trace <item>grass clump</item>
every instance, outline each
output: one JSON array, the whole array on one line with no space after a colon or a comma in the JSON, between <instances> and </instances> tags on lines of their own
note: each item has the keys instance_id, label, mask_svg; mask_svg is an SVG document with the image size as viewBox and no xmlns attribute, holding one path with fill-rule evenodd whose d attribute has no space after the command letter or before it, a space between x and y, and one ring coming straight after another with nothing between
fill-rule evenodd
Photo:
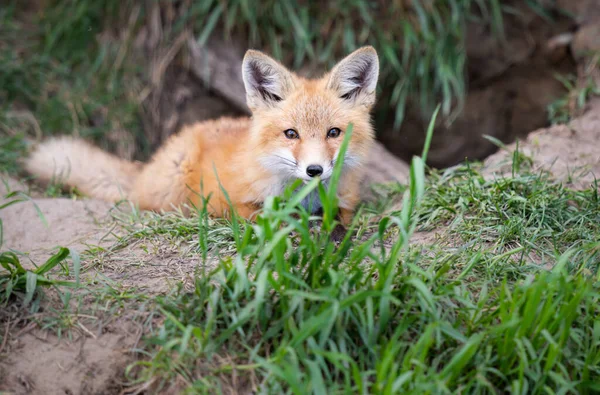
<instances>
[{"instance_id":1,"label":"grass clump","mask_svg":"<svg viewBox=\"0 0 600 395\"><path fill-rule=\"evenodd\" d=\"M8 302L13 295L19 294L24 295L23 301L23 305L27 306L33 299L40 286L76 286L74 282L51 279L47 276L49 271L60 265L65 271L65 275L69 274L68 268L62 264L70 254L69 249L62 247L44 263L35 269L30 270L26 269L22 266L18 257L14 252L7 251L0 253L0 265L3 270L0 270L0 304Z\"/></svg>"},{"instance_id":2,"label":"grass clump","mask_svg":"<svg viewBox=\"0 0 600 395\"><path fill-rule=\"evenodd\" d=\"M597 86L592 73L595 72L600 64L600 55L597 55L593 62L588 62L589 66L587 69L592 71L586 71L587 75L579 78L572 76L565 76L557 77L567 91L564 96L551 103L548 107L548 111L549 119L552 124L565 124L569 122L573 119L583 114L586 105L592 97L600 96L600 86Z\"/></svg>"},{"instance_id":3,"label":"grass clump","mask_svg":"<svg viewBox=\"0 0 600 395\"><path fill-rule=\"evenodd\" d=\"M465 243L477 241L472 249L494 255L514 251L516 265L531 264L554 267L557 257L571 249L576 249L580 254L571 257L571 266L597 271L598 255L595 251L600 233L600 204L597 185L583 191L575 191L549 179L547 174L530 172L526 169L509 177L486 178L473 166L464 166L440 172L435 172L431 175L429 188L423 205L421 223L426 228L445 223L450 229L450 235Z\"/></svg>"},{"instance_id":4,"label":"grass clump","mask_svg":"<svg viewBox=\"0 0 600 395\"><path fill-rule=\"evenodd\" d=\"M597 265L599 245L591 249L593 235L597 235L597 203L589 192L575 193L542 177L534 178L525 175L486 181L469 167L434 175L426 182L423 158L414 158L409 188L404 192L402 209L383 215L369 234L354 240L347 236L336 248L329 238L336 209L334 194L316 183L268 202L255 224L230 223L237 255L223 257L217 270L199 271L193 290L157 299L164 322L158 331L148 338L149 358L131 366L129 371L142 387L151 382L159 392L175 381L191 392L255 390L266 393L477 393L540 393L545 392L588 393L598 390L600 351ZM459 242L446 250L435 243L424 247L430 251L416 251L408 245L413 232L434 222L447 222L449 235ZM552 271L518 260L512 253L526 238L552 258ZM321 232L311 231L312 216L297 205L303 195L318 190L325 204ZM204 252L207 246L206 210L201 210L198 223L199 244ZM513 231L509 232L508 223L523 220ZM577 237L564 237L569 226ZM575 198L578 205L570 206L568 202Z\"/></svg>"}]
</instances>

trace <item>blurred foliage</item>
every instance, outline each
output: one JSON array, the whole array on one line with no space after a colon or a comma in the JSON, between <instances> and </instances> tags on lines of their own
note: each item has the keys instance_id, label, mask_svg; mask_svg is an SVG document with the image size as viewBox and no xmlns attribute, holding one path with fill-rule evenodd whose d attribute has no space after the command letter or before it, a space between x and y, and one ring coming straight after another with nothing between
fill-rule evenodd
<instances>
[{"instance_id":1,"label":"blurred foliage","mask_svg":"<svg viewBox=\"0 0 600 395\"><path fill-rule=\"evenodd\" d=\"M0 99L0 171L14 172L16 168L13 158L25 149L23 137L70 133L94 140L104 148L115 150L115 145L128 143L109 136L117 130L127 130L129 136L140 136L139 107L138 97L144 85L141 76L142 67L129 59L129 41L109 40L104 30L116 19L109 15L119 15L120 2L113 0L93 1L69 0L45 1L43 8L36 9L33 2L11 1L0 8Z\"/></svg>"},{"instance_id":2,"label":"blurred foliage","mask_svg":"<svg viewBox=\"0 0 600 395\"><path fill-rule=\"evenodd\" d=\"M353 49L366 44L375 46L381 57L381 98L378 115L393 118L396 129L401 125L409 98L427 118L435 103L442 102L443 114L447 116L459 113L466 92L464 72L466 59L464 39L467 20L488 24L500 38L503 34L502 16L505 9L510 10L505 0L354 0L319 2L299 0L262 0L259 6L248 0L172 0L141 2L133 0L12 0L0 9L0 138L0 147L14 145L14 136L72 133L94 140L105 148L129 157L134 150L138 158L146 156L150 149L142 131L139 113L151 87L147 55L131 49L141 26L159 23L158 46L168 49L181 31L191 30L200 45L216 34L246 39L249 46L267 51L291 67L329 67ZM3 166L0 170L12 170L14 166Z\"/></svg>"}]
</instances>

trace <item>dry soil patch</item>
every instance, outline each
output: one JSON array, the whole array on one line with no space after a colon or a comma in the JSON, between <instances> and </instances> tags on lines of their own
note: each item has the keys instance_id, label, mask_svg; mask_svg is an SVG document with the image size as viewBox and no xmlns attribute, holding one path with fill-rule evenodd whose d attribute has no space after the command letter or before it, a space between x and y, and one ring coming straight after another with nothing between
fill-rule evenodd
<instances>
[{"instance_id":1,"label":"dry soil patch","mask_svg":"<svg viewBox=\"0 0 600 395\"><path fill-rule=\"evenodd\" d=\"M57 337L49 331L34 329L17 337L10 341L11 352L3 358L0 368L0 390L5 390L15 394L109 394L118 393L122 387L122 380L124 369L131 359L128 353L140 337L140 333L124 331L123 324L117 328L108 329L103 333L96 334L92 332L80 335L72 340Z\"/></svg>"},{"instance_id":2,"label":"dry soil patch","mask_svg":"<svg viewBox=\"0 0 600 395\"><path fill-rule=\"evenodd\" d=\"M533 159L533 169L549 171L553 178L563 182L570 187L578 189L590 188L596 178L600 178L600 98L596 98L588 104L587 111L580 117L565 125L558 125L531 133L524 141L519 141L518 150ZM484 174L491 176L498 174L506 175L511 173L512 155L517 147L516 143L508 146L503 150L489 157L484 163L485 167Z\"/></svg>"}]
</instances>

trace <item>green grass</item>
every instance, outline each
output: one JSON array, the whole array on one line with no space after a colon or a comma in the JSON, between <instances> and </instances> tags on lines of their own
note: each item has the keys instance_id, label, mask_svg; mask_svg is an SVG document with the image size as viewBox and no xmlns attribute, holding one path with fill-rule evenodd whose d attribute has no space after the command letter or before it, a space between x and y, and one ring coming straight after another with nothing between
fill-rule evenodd
<instances>
[{"instance_id":1,"label":"green grass","mask_svg":"<svg viewBox=\"0 0 600 395\"><path fill-rule=\"evenodd\" d=\"M585 106L592 97L600 95L600 87L596 85L592 71L597 69L600 64L600 58L597 56L588 66L589 72L580 81L574 76L561 76L557 77L567 90L565 96L558 99L548 106L548 112L549 118L552 124L565 124L583 113Z\"/></svg>"},{"instance_id":2,"label":"green grass","mask_svg":"<svg viewBox=\"0 0 600 395\"><path fill-rule=\"evenodd\" d=\"M533 254L540 260L539 264L554 265L556 257L571 248L594 251L600 232L600 203L596 185L590 185L590 189L585 191L574 191L550 180L546 174L522 173L510 177L487 180L472 167L464 167L433 175L423 207L423 226L434 228L445 222L459 240L466 243L470 240L484 240L488 251L495 254L505 252L510 249L519 249L520 264L526 262L526 257ZM583 261L574 265L583 267ZM593 272L598 268L592 267Z\"/></svg>"},{"instance_id":3,"label":"green grass","mask_svg":"<svg viewBox=\"0 0 600 395\"><path fill-rule=\"evenodd\" d=\"M486 181L473 165L425 175L422 158L415 158L411 167L411 182L402 199L402 208L375 215L373 209L356 221L354 227L366 226L360 239L347 238L337 247L329 240L336 205L332 195L325 196L326 208L321 232L310 232L311 215L295 205L300 196L291 194L269 201L257 222L209 223L205 208L177 225L170 218L163 230L152 229L150 233L198 234L197 245L203 256L209 256L213 230L229 227L228 243L238 254L221 256L219 267L211 271L199 264L193 290L156 299L164 324L148 335L142 360L130 366L129 378L141 386L150 382L158 393L176 382L193 394L256 388L260 393L591 393L600 390L600 330L598 289L600 254L600 203L596 189L574 192L540 174L534 174L521 161L511 176ZM425 245L409 245L412 233L436 228L443 236ZM300 195L320 186L312 183L301 190Z\"/></svg>"},{"instance_id":4,"label":"green grass","mask_svg":"<svg viewBox=\"0 0 600 395\"><path fill-rule=\"evenodd\" d=\"M17 162L26 154L26 146L22 134L16 135L11 135L8 134L4 135L0 135L0 173L16 174L20 168Z\"/></svg>"}]
</instances>

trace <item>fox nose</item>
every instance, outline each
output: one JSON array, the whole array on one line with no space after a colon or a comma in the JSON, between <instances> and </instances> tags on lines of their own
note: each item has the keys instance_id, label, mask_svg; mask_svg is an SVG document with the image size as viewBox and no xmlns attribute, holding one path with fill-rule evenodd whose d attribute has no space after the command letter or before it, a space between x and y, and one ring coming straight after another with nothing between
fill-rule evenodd
<instances>
[{"instance_id":1,"label":"fox nose","mask_svg":"<svg viewBox=\"0 0 600 395\"><path fill-rule=\"evenodd\" d=\"M307 174L311 177L315 177L320 175L323 173L323 169L322 166L318 165L309 165L306 170Z\"/></svg>"}]
</instances>

